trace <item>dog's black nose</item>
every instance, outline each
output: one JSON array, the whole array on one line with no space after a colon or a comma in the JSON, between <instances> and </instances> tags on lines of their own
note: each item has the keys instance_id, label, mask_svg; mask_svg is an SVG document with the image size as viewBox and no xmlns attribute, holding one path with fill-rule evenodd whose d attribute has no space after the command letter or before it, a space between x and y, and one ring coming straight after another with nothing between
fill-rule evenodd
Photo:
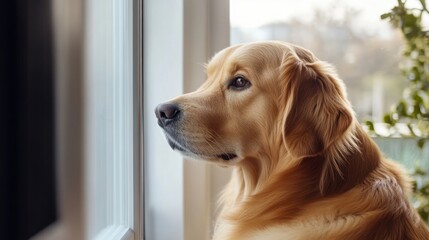
<instances>
[{"instance_id":1,"label":"dog's black nose","mask_svg":"<svg viewBox=\"0 0 429 240\"><path fill-rule=\"evenodd\" d=\"M173 104L161 104L157 106L155 110L156 117L158 118L158 124L162 127L164 127L173 122L178 118L180 111L179 107L177 105Z\"/></svg>"}]
</instances>

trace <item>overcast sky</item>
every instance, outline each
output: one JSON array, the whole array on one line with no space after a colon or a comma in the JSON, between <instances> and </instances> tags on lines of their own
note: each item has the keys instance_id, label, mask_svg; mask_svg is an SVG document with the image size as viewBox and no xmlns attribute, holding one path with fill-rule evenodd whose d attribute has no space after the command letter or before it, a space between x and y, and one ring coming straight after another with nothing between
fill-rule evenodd
<instances>
[{"instance_id":1,"label":"overcast sky","mask_svg":"<svg viewBox=\"0 0 429 240\"><path fill-rule=\"evenodd\" d=\"M345 9L350 8L360 11L357 20L352 22L357 29L366 31L370 33L389 31L389 22L380 20L380 15L389 11L396 4L397 0L350 0L346 1L336 0L230 0L231 14L231 25L234 27L241 27L250 28L259 26L271 22L286 21L295 18L309 22L313 20L313 13L315 8L321 9L330 13L334 17L341 20ZM416 0L408 0L411 2Z\"/></svg>"}]
</instances>

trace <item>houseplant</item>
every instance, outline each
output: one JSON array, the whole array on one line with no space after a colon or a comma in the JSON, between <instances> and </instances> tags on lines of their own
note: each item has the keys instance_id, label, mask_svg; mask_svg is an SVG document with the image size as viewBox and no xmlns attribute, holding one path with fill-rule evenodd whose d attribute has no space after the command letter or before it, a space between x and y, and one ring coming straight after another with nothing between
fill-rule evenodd
<instances>
[{"instance_id":1,"label":"houseplant","mask_svg":"<svg viewBox=\"0 0 429 240\"><path fill-rule=\"evenodd\" d=\"M416 139L417 146L422 150L429 140L429 31L424 25L424 19L429 19L429 11L425 0L416 0L412 3L405 0L397 0L397 4L387 13L381 15L381 19L390 21L390 23L402 33L405 43L405 47L403 53L403 61L401 67L402 74L408 81L408 87L404 89L403 96L394 106L391 111L385 114L383 120L388 128L391 135L399 135L405 137L412 137ZM414 176L414 204L422 218L428 222L429 218L429 173L415 165ZM377 134L377 132L372 121L367 121L366 124L369 130ZM429 159L421 159L424 161L429 161Z\"/></svg>"}]
</instances>

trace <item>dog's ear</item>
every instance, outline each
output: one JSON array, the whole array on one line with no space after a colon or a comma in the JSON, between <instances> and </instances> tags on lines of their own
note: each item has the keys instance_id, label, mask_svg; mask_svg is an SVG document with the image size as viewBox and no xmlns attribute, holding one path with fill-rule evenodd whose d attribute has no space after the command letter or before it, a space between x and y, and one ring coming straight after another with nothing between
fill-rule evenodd
<instances>
[{"instance_id":1,"label":"dog's ear","mask_svg":"<svg viewBox=\"0 0 429 240\"><path fill-rule=\"evenodd\" d=\"M285 82L285 95L283 101L286 101L285 115L283 121L284 127L283 140L289 153L297 160L316 157L322 158L319 187L322 194L326 193L332 184L343 178L342 166L346 164L344 158L353 149L357 148L353 132L353 113L346 97L344 87L329 64L318 60L310 53L301 49L295 50L293 49L284 55L282 66L282 74Z\"/></svg>"}]
</instances>

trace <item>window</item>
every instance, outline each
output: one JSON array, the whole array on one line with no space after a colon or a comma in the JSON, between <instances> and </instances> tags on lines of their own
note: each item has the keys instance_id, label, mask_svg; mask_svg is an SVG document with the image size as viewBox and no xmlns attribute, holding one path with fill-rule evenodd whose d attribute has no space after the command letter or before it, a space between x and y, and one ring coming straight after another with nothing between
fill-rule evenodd
<instances>
[{"instance_id":1,"label":"window","mask_svg":"<svg viewBox=\"0 0 429 240\"><path fill-rule=\"evenodd\" d=\"M138 0L77 0L75 1L53 1L53 21L55 50L56 120L57 124L56 135L58 148L56 149L59 214L58 221L32 239L143 239L142 148L142 104L141 59L142 55L141 20L142 2Z\"/></svg>"},{"instance_id":2,"label":"window","mask_svg":"<svg viewBox=\"0 0 429 240\"><path fill-rule=\"evenodd\" d=\"M133 2L129 0L93 0L86 3L85 49L85 97L85 147L86 191L87 239L108 239L110 234L117 234L117 232L124 234L128 231L132 231L134 224L134 207L133 168L135 148L134 141L134 114L134 102L133 39Z\"/></svg>"}]
</instances>

